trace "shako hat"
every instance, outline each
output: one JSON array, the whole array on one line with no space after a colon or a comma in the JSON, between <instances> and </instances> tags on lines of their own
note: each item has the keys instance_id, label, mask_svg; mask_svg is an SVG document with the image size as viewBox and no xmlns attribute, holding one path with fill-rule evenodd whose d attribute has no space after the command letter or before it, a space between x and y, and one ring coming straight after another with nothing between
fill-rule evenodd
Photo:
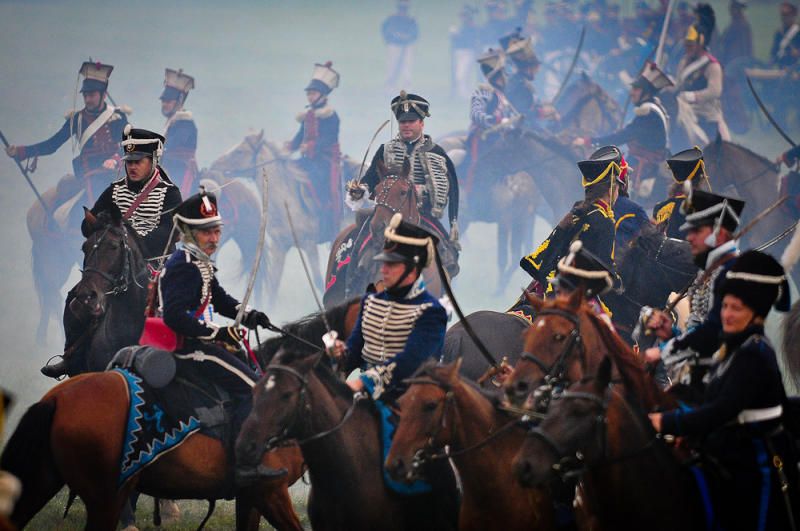
<instances>
[{"instance_id":1,"label":"shako hat","mask_svg":"<svg viewBox=\"0 0 800 531\"><path fill-rule=\"evenodd\" d=\"M492 80L497 75L504 72L505 60L505 56L502 50L497 50L489 48L486 52L477 58L477 62L479 63L481 70L487 80Z\"/></svg>"},{"instance_id":2,"label":"shako hat","mask_svg":"<svg viewBox=\"0 0 800 531\"><path fill-rule=\"evenodd\" d=\"M776 259L765 253L751 249L738 257L732 267L727 272L721 286L721 297L730 294L739 298L760 317L766 317L773 305L777 310L786 312L790 309L791 301L788 282L784 269Z\"/></svg>"},{"instance_id":3,"label":"shako hat","mask_svg":"<svg viewBox=\"0 0 800 531\"><path fill-rule=\"evenodd\" d=\"M679 230L684 231L694 228L711 225L718 225L733 233L739 226L741 213L745 205L745 201L700 190L691 190L689 195L683 203L681 210L685 215L686 222L680 226Z\"/></svg>"},{"instance_id":4,"label":"shako hat","mask_svg":"<svg viewBox=\"0 0 800 531\"><path fill-rule=\"evenodd\" d=\"M413 265L420 269L428 266L432 261L438 240L436 236L419 226L402 220L402 214L395 212L384 232L385 241L383 251L372 260L386 262L401 262Z\"/></svg>"},{"instance_id":5,"label":"shako hat","mask_svg":"<svg viewBox=\"0 0 800 531\"><path fill-rule=\"evenodd\" d=\"M174 217L177 221L184 223L193 229L207 229L223 225L222 219L218 211L217 204L217 198L213 193L202 190L198 193L191 196L180 204L177 208Z\"/></svg>"},{"instance_id":6,"label":"shako hat","mask_svg":"<svg viewBox=\"0 0 800 531\"><path fill-rule=\"evenodd\" d=\"M559 260L557 267L558 273L550 282L555 286L572 291L582 286L588 298L603 294L613 287L613 278L610 268L592 253L584 248L581 240L574 240L570 246L568 255Z\"/></svg>"},{"instance_id":7,"label":"shako hat","mask_svg":"<svg viewBox=\"0 0 800 531\"><path fill-rule=\"evenodd\" d=\"M87 61L83 63L78 73L84 77L80 92L83 93L97 91L106 92L110 75L114 68L112 65L104 64L100 62Z\"/></svg>"},{"instance_id":8,"label":"shako hat","mask_svg":"<svg viewBox=\"0 0 800 531\"><path fill-rule=\"evenodd\" d=\"M430 116L429 109L429 102L424 98L415 94L408 93L404 90L401 90L400 94L391 100L391 109L398 121L424 119Z\"/></svg>"},{"instance_id":9,"label":"shako hat","mask_svg":"<svg viewBox=\"0 0 800 531\"><path fill-rule=\"evenodd\" d=\"M312 78L305 90L315 90L324 95L328 95L331 91L339 86L340 74L332 68L332 62L328 61L323 64L316 63L312 74Z\"/></svg>"},{"instance_id":10,"label":"shako hat","mask_svg":"<svg viewBox=\"0 0 800 531\"><path fill-rule=\"evenodd\" d=\"M616 180L619 184L625 184L621 177L622 170L621 165L622 159L622 155L618 147L614 146L604 146L593 152L588 160L580 161L577 164L582 174L582 187L587 188L599 184L608 182L612 179Z\"/></svg>"},{"instance_id":11,"label":"shako hat","mask_svg":"<svg viewBox=\"0 0 800 531\"><path fill-rule=\"evenodd\" d=\"M654 62L647 62L642 72L632 83L632 87L645 89L654 94L657 93L664 88L674 86L673 82L668 75L661 70Z\"/></svg>"},{"instance_id":12,"label":"shako hat","mask_svg":"<svg viewBox=\"0 0 800 531\"><path fill-rule=\"evenodd\" d=\"M161 157L162 152L165 139L162 135L148 130L133 128L131 124L127 124L123 130L122 140L121 144L123 152L123 160L139 160L146 157L157 159Z\"/></svg>"},{"instance_id":13,"label":"shako hat","mask_svg":"<svg viewBox=\"0 0 800 531\"><path fill-rule=\"evenodd\" d=\"M708 47L710 43L716 23L715 14L713 9L709 4L701 3L695 7L695 13L697 20L689 26L685 40L691 42L695 42L704 47Z\"/></svg>"},{"instance_id":14,"label":"shako hat","mask_svg":"<svg viewBox=\"0 0 800 531\"><path fill-rule=\"evenodd\" d=\"M176 100L181 98L185 99L188 94L195 86L195 81L193 77L184 73L182 69L177 70L166 68L165 73L164 89L160 97L161 100Z\"/></svg>"},{"instance_id":15,"label":"shako hat","mask_svg":"<svg viewBox=\"0 0 800 531\"><path fill-rule=\"evenodd\" d=\"M679 183L682 183L696 179L701 179L705 177L705 168L702 149L694 147L674 154L666 161L675 181Z\"/></svg>"}]
</instances>

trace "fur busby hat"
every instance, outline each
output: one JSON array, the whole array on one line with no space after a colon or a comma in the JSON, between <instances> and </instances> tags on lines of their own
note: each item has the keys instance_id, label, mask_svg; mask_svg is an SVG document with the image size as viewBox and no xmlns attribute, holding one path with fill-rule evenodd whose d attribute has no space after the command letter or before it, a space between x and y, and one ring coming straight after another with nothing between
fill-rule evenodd
<instances>
[{"instance_id":1,"label":"fur busby hat","mask_svg":"<svg viewBox=\"0 0 800 531\"><path fill-rule=\"evenodd\" d=\"M218 211L217 204L217 199L215 195L202 189L199 193L191 196L180 204L177 208L174 216L175 220L182 223L192 229L207 229L223 225L222 219Z\"/></svg>"},{"instance_id":2,"label":"fur busby hat","mask_svg":"<svg viewBox=\"0 0 800 531\"><path fill-rule=\"evenodd\" d=\"M121 145L123 150L123 160L139 160L146 157L153 158L156 163L161 156L165 139L162 135L143 129L133 128L130 123L124 127Z\"/></svg>"},{"instance_id":3,"label":"fur busby hat","mask_svg":"<svg viewBox=\"0 0 800 531\"><path fill-rule=\"evenodd\" d=\"M550 281L556 287L572 291L582 286L588 298L603 294L613 287L613 278L610 268L593 254L584 248L581 240L576 240L570 245L569 254L561 259L557 264L558 273L556 277Z\"/></svg>"},{"instance_id":4,"label":"fur busby hat","mask_svg":"<svg viewBox=\"0 0 800 531\"><path fill-rule=\"evenodd\" d=\"M408 93L402 89L399 95L391 100L391 109L398 121L424 119L430 116L429 109L429 102L424 98L418 95Z\"/></svg>"},{"instance_id":5,"label":"fur busby hat","mask_svg":"<svg viewBox=\"0 0 800 531\"><path fill-rule=\"evenodd\" d=\"M760 317L766 317L773 305L779 311L789 311L791 304L791 300L788 281L783 268L777 260L768 254L754 250L750 250L741 255L727 273L721 287L721 297L730 294L739 298Z\"/></svg>"},{"instance_id":6,"label":"fur busby hat","mask_svg":"<svg viewBox=\"0 0 800 531\"><path fill-rule=\"evenodd\" d=\"M165 73L164 89L159 100L175 100L182 99L185 101L187 95L195 86L194 78L184 73L182 69L177 70L166 68Z\"/></svg>"},{"instance_id":7,"label":"fur busby hat","mask_svg":"<svg viewBox=\"0 0 800 531\"><path fill-rule=\"evenodd\" d=\"M684 231L703 226L718 226L733 232L739 227L741 214L745 205L745 201L738 199L719 195L701 190L692 190L681 207L682 212L686 215L686 222L680 226L679 230Z\"/></svg>"},{"instance_id":8,"label":"fur busby hat","mask_svg":"<svg viewBox=\"0 0 800 531\"><path fill-rule=\"evenodd\" d=\"M312 78L305 90L315 90L326 96L334 89L339 86L340 74L332 68L332 62L328 61L323 64L316 63L312 74Z\"/></svg>"},{"instance_id":9,"label":"fur busby hat","mask_svg":"<svg viewBox=\"0 0 800 531\"><path fill-rule=\"evenodd\" d=\"M82 93L97 91L106 92L109 79L114 67L109 65L98 62L87 61L82 64L78 73L84 77L80 91Z\"/></svg>"},{"instance_id":10,"label":"fur busby hat","mask_svg":"<svg viewBox=\"0 0 800 531\"><path fill-rule=\"evenodd\" d=\"M689 181L694 182L706 178L705 168L702 149L694 147L674 154L666 161L675 182L682 183Z\"/></svg>"},{"instance_id":11,"label":"fur busby hat","mask_svg":"<svg viewBox=\"0 0 800 531\"><path fill-rule=\"evenodd\" d=\"M385 240L383 251L372 260L386 262L401 262L412 265L420 270L429 265L434 257L434 249L438 241L437 237L421 227L402 220L402 214L396 212L391 219L389 224L384 233Z\"/></svg>"},{"instance_id":12,"label":"fur busby hat","mask_svg":"<svg viewBox=\"0 0 800 531\"><path fill-rule=\"evenodd\" d=\"M622 169L620 165L622 161L622 155L619 149L615 146L604 146L592 153L589 159L577 163L582 175L582 187L587 188L603 183L610 183L612 178L622 185L626 184L621 179Z\"/></svg>"}]
</instances>

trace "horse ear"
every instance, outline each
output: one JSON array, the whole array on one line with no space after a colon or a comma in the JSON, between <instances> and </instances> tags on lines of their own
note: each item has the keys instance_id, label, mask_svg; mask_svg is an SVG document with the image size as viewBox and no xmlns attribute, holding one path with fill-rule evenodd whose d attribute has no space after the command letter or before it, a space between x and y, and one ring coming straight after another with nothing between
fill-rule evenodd
<instances>
[{"instance_id":1,"label":"horse ear","mask_svg":"<svg viewBox=\"0 0 800 531\"><path fill-rule=\"evenodd\" d=\"M568 301L569 307L573 310L578 310L584 302L584 291L579 287L572 292L569 296Z\"/></svg>"},{"instance_id":2,"label":"horse ear","mask_svg":"<svg viewBox=\"0 0 800 531\"><path fill-rule=\"evenodd\" d=\"M463 357L459 356L454 362L449 365L448 369L447 378L449 382L454 382L458 380L461 366L463 361Z\"/></svg>"},{"instance_id":3,"label":"horse ear","mask_svg":"<svg viewBox=\"0 0 800 531\"><path fill-rule=\"evenodd\" d=\"M544 299L540 298L535 294L527 290L523 290L523 293L527 300L530 305L531 305L537 314L540 311L544 304Z\"/></svg>"},{"instance_id":4,"label":"horse ear","mask_svg":"<svg viewBox=\"0 0 800 531\"><path fill-rule=\"evenodd\" d=\"M611 357L605 356L602 361L599 367L596 380L597 390L602 393L611 381L612 371L612 366Z\"/></svg>"},{"instance_id":5,"label":"horse ear","mask_svg":"<svg viewBox=\"0 0 800 531\"><path fill-rule=\"evenodd\" d=\"M85 220L89 225L92 229L96 226L97 222L97 218L89 209L84 206L83 208L84 210L84 214Z\"/></svg>"},{"instance_id":6,"label":"horse ear","mask_svg":"<svg viewBox=\"0 0 800 531\"><path fill-rule=\"evenodd\" d=\"M112 222L115 224L119 224L122 220L122 214L120 210L116 204L114 204L109 208L109 212Z\"/></svg>"},{"instance_id":7,"label":"horse ear","mask_svg":"<svg viewBox=\"0 0 800 531\"><path fill-rule=\"evenodd\" d=\"M381 177L381 178L386 176L387 174L387 169L385 164L384 161L379 159L377 162L377 167L378 173Z\"/></svg>"}]
</instances>

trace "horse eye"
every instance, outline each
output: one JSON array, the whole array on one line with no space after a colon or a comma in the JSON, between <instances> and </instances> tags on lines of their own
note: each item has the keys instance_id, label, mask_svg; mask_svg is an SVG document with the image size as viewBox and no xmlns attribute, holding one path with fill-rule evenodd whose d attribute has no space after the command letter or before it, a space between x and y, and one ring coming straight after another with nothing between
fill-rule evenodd
<instances>
[{"instance_id":1,"label":"horse eye","mask_svg":"<svg viewBox=\"0 0 800 531\"><path fill-rule=\"evenodd\" d=\"M423 410L427 412L431 412L435 410L437 407L437 402L435 402L431 401L431 402L424 403Z\"/></svg>"},{"instance_id":2,"label":"horse eye","mask_svg":"<svg viewBox=\"0 0 800 531\"><path fill-rule=\"evenodd\" d=\"M288 391L281 394L280 397L282 400L287 401L291 398L293 394L291 391Z\"/></svg>"},{"instance_id":3,"label":"horse eye","mask_svg":"<svg viewBox=\"0 0 800 531\"><path fill-rule=\"evenodd\" d=\"M565 338L566 337L562 334L555 334L553 337L553 338L556 342L560 342L564 340Z\"/></svg>"}]
</instances>

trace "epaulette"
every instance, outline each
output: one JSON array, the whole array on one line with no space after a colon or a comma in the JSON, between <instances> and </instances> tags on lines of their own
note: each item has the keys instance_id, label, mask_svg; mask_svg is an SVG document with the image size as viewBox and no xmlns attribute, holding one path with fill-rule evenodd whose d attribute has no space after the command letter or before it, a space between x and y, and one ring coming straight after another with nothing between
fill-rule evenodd
<instances>
[{"instance_id":1,"label":"epaulette","mask_svg":"<svg viewBox=\"0 0 800 531\"><path fill-rule=\"evenodd\" d=\"M64 116L67 120L72 118L76 113L78 111L72 110L68 110L65 114Z\"/></svg>"},{"instance_id":2,"label":"epaulette","mask_svg":"<svg viewBox=\"0 0 800 531\"><path fill-rule=\"evenodd\" d=\"M315 116L320 119L325 119L330 117L334 115L335 111L330 105L326 105L319 109L315 109L314 112ZM304 111L296 115L296 120L301 123L304 121L308 111Z\"/></svg>"},{"instance_id":3,"label":"epaulette","mask_svg":"<svg viewBox=\"0 0 800 531\"><path fill-rule=\"evenodd\" d=\"M123 118L123 114L119 112L115 111L116 112L113 112L108 121L110 122L113 121L119 120Z\"/></svg>"},{"instance_id":4,"label":"epaulette","mask_svg":"<svg viewBox=\"0 0 800 531\"><path fill-rule=\"evenodd\" d=\"M652 109L650 105L642 104L644 105L635 106L634 109L634 114L637 116L644 116L648 115L651 111Z\"/></svg>"},{"instance_id":5,"label":"epaulette","mask_svg":"<svg viewBox=\"0 0 800 531\"><path fill-rule=\"evenodd\" d=\"M174 117L174 121L181 120L193 120L193 115L191 111L185 110L180 110L175 112Z\"/></svg>"}]
</instances>

